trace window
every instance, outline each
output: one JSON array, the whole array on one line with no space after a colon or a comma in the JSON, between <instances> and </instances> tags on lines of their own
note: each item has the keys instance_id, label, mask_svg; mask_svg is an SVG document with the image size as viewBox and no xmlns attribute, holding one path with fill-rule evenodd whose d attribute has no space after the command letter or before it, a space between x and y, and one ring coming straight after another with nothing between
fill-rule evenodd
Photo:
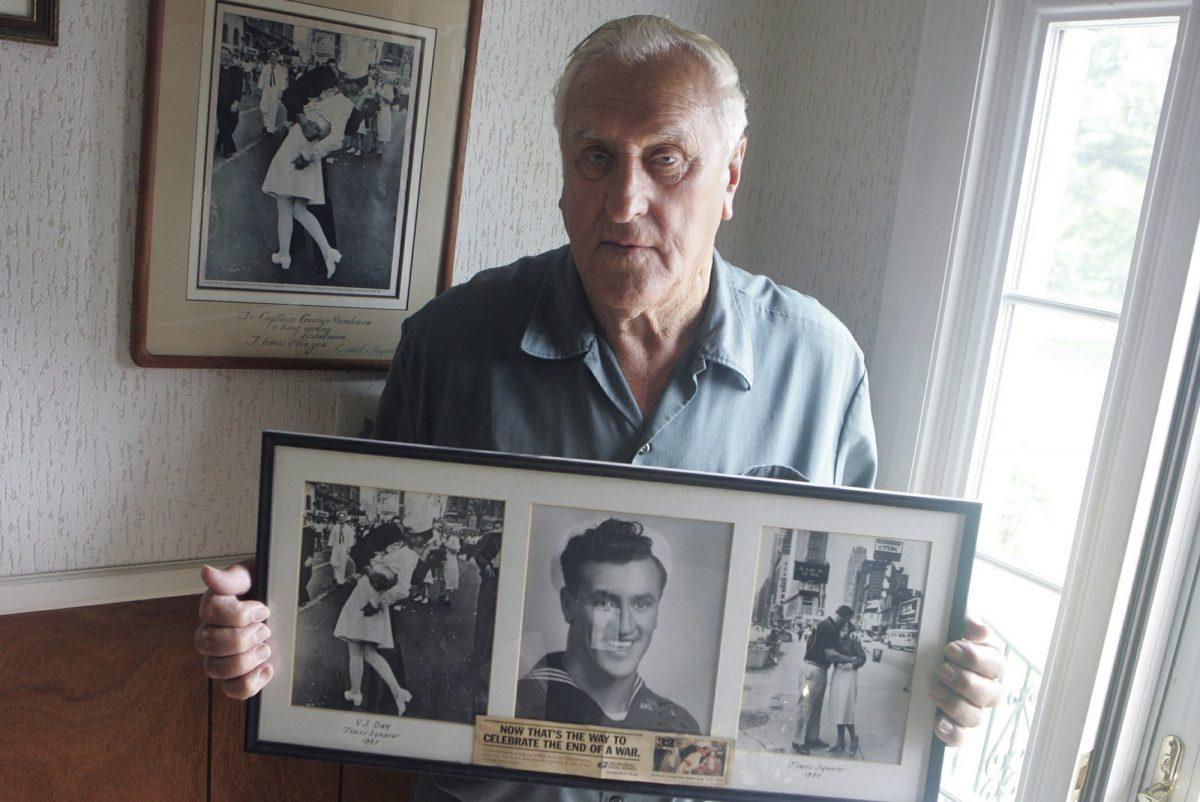
<instances>
[{"instance_id":1,"label":"window","mask_svg":"<svg viewBox=\"0 0 1200 802\"><path fill-rule=\"evenodd\" d=\"M1149 500L1161 455L1163 391L1177 380L1172 359L1190 286L1188 273L1200 219L1200 168L1193 153L1200 124L1200 33L1192 23L1198 0L992 0L977 4L927 0L911 117L876 338L868 352L880 447L881 487L982 498L984 512L970 606L1000 632L1008 646L1007 698L965 748L948 753L942 792L949 798L1061 802L1068 794L1079 752L1092 746L1092 694L1105 688L1111 622L1124 611L1116 589L1128 560L1136 562L1141 532L1138 504Z\"/></svg>"},{"instance_id":2,"label":"window","mask_svg":"<svg viewBox=\"0 0 1200 802\"><path fill-rule=\"evenodd\" d=\"M1011 800L1015 799L1080 518L1108 388L1163 103L1175 49L1178 19L1085 19L1046 23L1024 154L1003 261L1003 277L966 483L966 494L985 503L970 608L994 627L1007 646L1009 698L989 721L984 735L952 756L943 786L959 799Z\"/></svg>"}]
</instances>

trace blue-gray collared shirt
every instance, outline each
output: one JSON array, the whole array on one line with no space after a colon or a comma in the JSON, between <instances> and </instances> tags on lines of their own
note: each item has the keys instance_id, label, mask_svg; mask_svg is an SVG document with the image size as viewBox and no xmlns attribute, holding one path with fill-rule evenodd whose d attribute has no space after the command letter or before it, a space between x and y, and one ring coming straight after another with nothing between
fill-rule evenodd
<instances>
[{"instance_id":1,"label":"blue-gray collared shirt","mask_svg":"<svg viewBox=\"0 0 1200 802\"><path fill-rule=\"evenodd\" d=\"M406 322L379 407L377 437L397 441L808 480L818 483L871 486L876 472L876 451L863 355L844 326L815 300L730 265L715 250L708 300L691 349L678 365L653 416L644 418L591 311L567 246L480 274L434 299ZM426 802L664 802L665 798L442 777L421 777L414 797Z\"/></svg>"},{"instance_id":2,"label":"blue-gray collared shirt","mask_svg":"<svg viewBox=\"0 0 1200 802\"><path fill-rule=\"evenodd\" d=\"M691 349L675 370L657 408L648 420L641 414L611 348L593 318L567 246L477 275L433 300L406 322L380 406L379 438L429 444L808 480L818 483L869 486L875 477L876 455L863 356L846 328L814 300L730 265L715 250L709 297Z\"/></svg>"}]
</instances>

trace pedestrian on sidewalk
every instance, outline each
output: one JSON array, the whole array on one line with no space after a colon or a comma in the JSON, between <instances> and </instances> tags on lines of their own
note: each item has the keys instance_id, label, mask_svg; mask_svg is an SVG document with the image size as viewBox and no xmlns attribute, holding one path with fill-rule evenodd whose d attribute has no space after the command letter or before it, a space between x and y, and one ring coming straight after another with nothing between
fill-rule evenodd
<instances>
[{"instance_id":1,"label":"pedestrian on sidewalk","mask_svg":"<svg viewBox=\"0 0 1200 802\"><path fill-rule=\"evenodd\" d=\"M278 110L282 95L289 83L288 72L286 68L279 60L279 51L271 50L268 56L268 61L264 64L257 83L260 93L260 107L263 117L263 133L267 135L274 134L278 126Z\"/></svg>"},{"instance_id":2,"label":"pedestrian on sidewalk","mask_svg":"<svg viewBox=\"0 0 1200 802\"><path fill-rule=\"evenodd\" d=\"M223 46L221 50L218 84L216 117L217 121L217 135L214 149L227 159L237 150L233 135L239 123L241 98L244 79L244 71L234 63L232 49Z\"/></svg>"}]
</instances>

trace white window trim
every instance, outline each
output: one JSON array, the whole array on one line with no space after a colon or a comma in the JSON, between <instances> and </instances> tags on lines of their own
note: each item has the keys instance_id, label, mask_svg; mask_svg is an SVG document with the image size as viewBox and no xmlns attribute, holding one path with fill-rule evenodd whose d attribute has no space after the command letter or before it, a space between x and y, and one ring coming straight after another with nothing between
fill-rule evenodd
<instances>
[{"instance_id":1,"label":"white window trim","mask_svg":"<svg viewBox=\"0 0 1200 802\"><path fill-rule=\"evenodd\" d=\"M1042 53L1041 23L1082 17L1180 16L1184 67L1196 63L1197 36L1185 26L1192 2L1005 0L963 4L958 0L928 0L877 337L870 358L881 456L880 485L921 492L960 494L965 487L1005 264L1003 248L1013 220L1000 220L1000 210L1013 208L1033 100L1033 60L1023 59L1023 52ZM1167 226L1139 232L1125 306L1136 326L1123 326L1118 336L1093 471L1088 478L1086 504L1061 605L1039 713L1034 722L1019 799L1061 801L1068 791L1094 685L1101 675L1103 647L1142 484L1156 414L1195 235L1197 182L1195 164L1172 175L1159 175L1159 163L1178 163L1187 134L1177 126L1160 142L1152 163L1143 209L1182 208L1185 212L1165 216ZM1195 100L1195 87L1179 89L1172 74L1163 108L1163 120L1179 118Z\"/></svg>"}]
</instances>

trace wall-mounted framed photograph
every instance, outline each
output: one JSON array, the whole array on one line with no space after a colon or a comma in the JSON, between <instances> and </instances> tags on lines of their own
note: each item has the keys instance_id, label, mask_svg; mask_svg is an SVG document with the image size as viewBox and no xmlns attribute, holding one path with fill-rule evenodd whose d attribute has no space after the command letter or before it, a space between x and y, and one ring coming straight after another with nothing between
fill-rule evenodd
<instances>
[{"instance_id":1,"label":"wall-mounted framed photograph","mask_svg":"<svg viewBox=\"0 0 1200 802\"><path fill-rule=\"evenodd\" d=\"M153 0L149 38L132 353L143 366L192 366L386 369L405 318L450 283L462 163L482 0L423 0L401 4L377 0L298 2L291 0Z\"/></svg>"},{"instance_id":2,"label":"wall-mounted framed photograph","mask_svg":"<svg viewBox=\"0 0 1200 802\"><path fill-rule=\"evenodd\" d=\"M275 432L264 433L256 593L271 609L273 681L249 705L246 746L250 751L372 763L395 768L489 778L604 787L612 791L735 800L845 799L878 802L935 801L943 751L931 734L936 710L924 690L940 663L943 646L961 633L979 513L977 503L753 478Z\"/></svg>"},{"instance_id":3,"label":"wall-mounted framed photograph","mask_svg":"<svg viewBox=\"0 0 1200 802\"><path fill-rule=\"evenodd\" d=\"M0 39L9 39L37 44L58 45L59 0L0 0Z\"/></svg>"}]
</instances>

